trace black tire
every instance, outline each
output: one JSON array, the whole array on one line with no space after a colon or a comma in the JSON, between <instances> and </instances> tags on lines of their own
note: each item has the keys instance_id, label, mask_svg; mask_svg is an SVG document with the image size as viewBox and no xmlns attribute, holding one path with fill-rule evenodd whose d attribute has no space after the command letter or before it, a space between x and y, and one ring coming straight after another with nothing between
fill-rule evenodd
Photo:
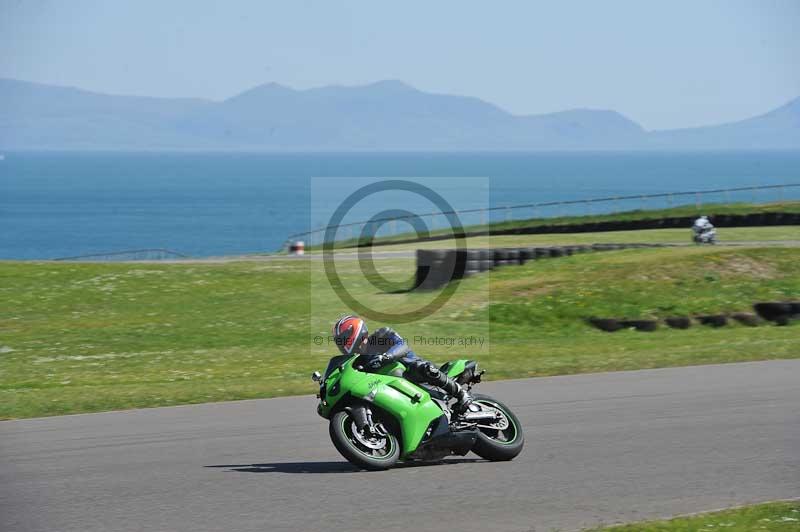
<instances>
[{"instance_id":1,"label":"black tire","mask_svg":"<svg viewBox=\"0 0 800 532\"><path fill-rule=\"evenodd\" d=\"M687 329L691 327L692 323L690 318L686 317L669 317L664 320L668 326L674 329Z\"/></svg>"},{"instance_id":2,"label":"black tire","mask_svg":"<svg viewBox=\"0 0 800 532\"><path fill-rule=\"evenodd\" d=\"M524 445L524 436L520 422L511 410L501 402L489 396L481 394L473 394L473 400L478 403L486 403L495 408L501 410L509 421L509 428L514 428L514 437L507 434L508 430L496 431L489 429L479 429L478 436L472 451L479 456L490 461L509 461L519 455ZM502 442L498 437L511 438L509 442ZM494 433L493 436L487 433Z\"/></svg>"},{"instance_id":3,"label":"black tire","mask_svg":"<svg viewBox=\"0 0 800 532\"><path fill-rule=\"evenodd\" d=\"M624 328L633 328L638 331L647 332L652 332L657 330L657 320L624 320L620 321L620 325Z\"/></svg>"},{"instance_id":4,"label":"black tire","mask_svg":"<svg viewBox=\"0 0 800 532\"><path fill-rule=\"evenodd\" d=\"M397 463L400 455L400 446L397 437L391 433L385 438L390 450L383 456L378 456L367 454L366 448L358 445L351 434L353 423L351 417L345 410L336 413L331 419L329 427L329 432L332 442L341 455L354 465L361 468L375 471L389 469Z\"/></svg>"},{"instance_id":5,"label":"black tire","mask_svg":"<svg viewBox=\"0 0 800 532\"><path fill-rule=\"evenodd\" d=\"M467 261L477 261L481 260L481 250L475 249L464 250L464 256Z\"/></svg>"},{"instance_id":6,"label":"black tire","mask_svg":"<svg viewBox=\"0 0 800 532\"><path fill-rule=\"evenodd\" d=\"M727 316L723 315L704 315L700 316L696 316L697 320L703 325L714 327L721 327L726 326L728 321Z\"/></svg>"},{"instance_id":7,"label":"black tire","mask_svg":"<svg viewBox=\"0 0 800 532\"><path fill-rule=\"evenodd\" d=\"M621 323L616 319L612 318L589 318L587 321L596 328L606 332L614 332L619 330L623 327Z\"/></svg>"},{"instance_id":8,"label":"black tire","mask_svg":"<svg viewBox=\"0 0 800 532\"><path fill-rule=\"evenodd\" d=\"M444 271L446 267L441 261L437 261L428 266L423 266L421 271L418 267L416 283L418 288L424 290L431 290L436 289L448 283L450 280L449 276L452 274L452 270Z\"/></svg>"},{"instance_id":9,"label":"black tire","mask_svg":"<svg viewBox=\"0 0 800 532\"><path fill-rule=\"evenodd\" d=\"M761 317L766 320L778 322L786 322L792 313L792 307L790 304L782 302L764 302L760 303L755 303L753 306L756 313Z\"/></svg>"},{"instance_id":10,"label":"black tire","mask_svg":"<svg viewBox=\"0 0 800 532\"><path fill-rule=\"evenodd\" d=\"M478 260L469 260L465 262L464 269L467 270L472 270L476 271L480 270L480 261Z\"/></svg>"}]
</instances>

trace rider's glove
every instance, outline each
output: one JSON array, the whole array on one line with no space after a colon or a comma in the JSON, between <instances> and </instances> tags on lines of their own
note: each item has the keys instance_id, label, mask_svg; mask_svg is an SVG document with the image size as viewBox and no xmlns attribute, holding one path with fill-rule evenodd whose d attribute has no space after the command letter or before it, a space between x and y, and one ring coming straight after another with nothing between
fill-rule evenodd
<instances>
[{"instance_id":1,"label":"rider's glove","mask_svg":"<svg viewBox=\"0 0 800 532\"><path fill-rule=\"evenodd\" d=\"M430 378L438 378L440 374L440 370L434 365L429 362L423 366L424 373Z\"/></svg>"},{"instance_id":2,"label":"rider's glove","mask_svg":"<svg viewBox=\"0 0 800 532\"><path fill-rule=\"evenodd\" d=\"M380 369L388 360L388 356L382 354L378 355L372 357L368 364L369 367L374 370Z\"/></svg>"}]
</instances>

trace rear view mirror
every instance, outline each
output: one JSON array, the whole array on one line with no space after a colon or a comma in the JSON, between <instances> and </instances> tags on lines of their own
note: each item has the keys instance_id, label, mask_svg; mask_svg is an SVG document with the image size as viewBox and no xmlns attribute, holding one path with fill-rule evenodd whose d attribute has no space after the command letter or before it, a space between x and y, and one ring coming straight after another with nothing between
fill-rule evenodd
<instances>
[{"instance_id":1,"label":"rear view mirror","mask_svg":"<svg viewBox=\"0 0 800 532\"><path fill-rule=\"evenodd\" d=\"M321 382L322 380L322 376L319 371L316 371L312 373L311 377L312 381L317 382Z\"/></svg>"}]
</instances>

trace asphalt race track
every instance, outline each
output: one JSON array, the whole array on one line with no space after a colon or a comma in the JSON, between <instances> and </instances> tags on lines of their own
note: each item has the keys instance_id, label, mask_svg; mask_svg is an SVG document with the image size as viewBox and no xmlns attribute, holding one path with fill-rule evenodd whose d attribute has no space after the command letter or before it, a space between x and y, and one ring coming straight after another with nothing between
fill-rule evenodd
<instances>
[{"instance_id":1,"label":"asphalt race track","mask_svg":"<svg viewBox=\"0 0 800 532\"><path fill-rule=\"evenodd\" d=\"M0 422L0 531L17 531L367 531L523 531L570 530L596 524L646 519L760 501L800 497L800 360L790 360L533 379L481 384L479 388L512 405L526 429L527 447L515 462L486 463L471 455L431 466L409 466L378 473L356 471L341 459L329 441L325 421L316 416L314 397L286 398Z\"/></svg>"}]
</instances>

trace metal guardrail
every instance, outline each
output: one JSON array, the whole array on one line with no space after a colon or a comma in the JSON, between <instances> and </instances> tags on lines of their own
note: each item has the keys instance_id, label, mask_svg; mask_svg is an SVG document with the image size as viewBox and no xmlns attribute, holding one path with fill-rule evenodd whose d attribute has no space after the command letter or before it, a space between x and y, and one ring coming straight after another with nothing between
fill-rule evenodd
<instances>
[{"instance_id":1,"label":"metal guardrail","mask_svg":"<svg viewBox=\"0 0 800 532\"><path fill-rule=\"evenodd\" d=\"M653 208L646 200L667 199L666 208L677 206L673 203L675 198L693 197L695 205L698 209L702 207L704 199L711 195L723 195L722 201L731 202L731 194L773 190L779 191L779 197L775 199L780 201L786 199L785 189L795 189L800 187L800 183L789 183L787 184L761 185L752 186L650 194L623 195L584 199L542 202L471 209L423 213L417 215L380 218L367 221L359 221L331 226L337 233L339 229L349 229L347 239L353 238L353 228L358 227L363 228L367 224L400 221L416 217L430 217L432 221L438 216L480 214L480 225L515 220L513 212L521 210L532 210L535 216L537 209L543 209L584 205L588 207L596 204L609 203L619 206L622 202L641 201L639 208ZM322 238L329 227L323 226L308 231L292 234L287 237L284 247L293 241L308 240L307 245L323 244ZM487 222L492 212L506 212L505 220ZM611 214L624 211L622 208L607 211L601 214ZM755 203L760 203L755 197L750 200ZM582 215L596 214L587 212ZM632 207L624 210L634 210ZM314 239L317 234L320 239Z\"/></svg>"},{"instance_id":2,"label":"metal guardrail","mask_svg":"<svg viewBox=\"0 0 800 532\"><path fill-rule=\"evenodd\" d=\"M50 259L54 261L77 261L86 260L109 261L118 260L122 261L129 260L163 260L173 258L191 258L190 256L172 250L161 248L154 248L150 249L144 249L126 250L102 253L98 253L56 258Z\"/></svg>"}]
</instances>

